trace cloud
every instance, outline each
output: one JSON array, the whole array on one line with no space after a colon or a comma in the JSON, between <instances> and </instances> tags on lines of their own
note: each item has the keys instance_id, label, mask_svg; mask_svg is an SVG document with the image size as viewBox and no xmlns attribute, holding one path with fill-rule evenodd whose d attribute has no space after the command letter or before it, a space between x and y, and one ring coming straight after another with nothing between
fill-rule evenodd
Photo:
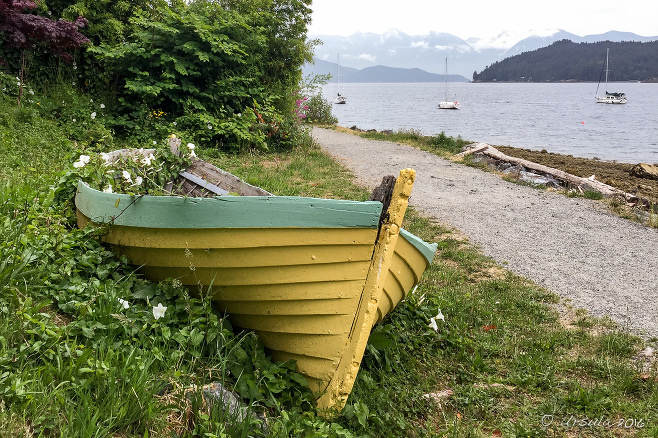
<instances>
[{"instance_id":1,"label":"cloud","mask_svg":"<svg viewBox=\"0 0 658 438\"><path fill-rule=\"evenodd\" d=\"M377 56L369 54L363 53L359 55L345 55L345 58L349 59L358 60L363 60L371 62L375 62Z\"/></svg>"},{"instance_id":2,"label":"cloud","mask_svg":"<svg viewBox=\"0 0 658 438\"><path fill-rule=\"evenodd\" d=\"M429 45L427 41L419 41L415 42L411 42L410 47L411 48L416 48L429 49Z\"/></svg>"},{"instance_id":3,"label":"cloud","mask_svg":"<svg viewBox=\"0 0 658 438\"><path fill-rule=\"evenodd\" d=\"M461 44L459 45L454 46L446 45L436 45L432 47L435 49L441 51L455 51L461 54L473 51L474 49L470 45L466 44Z\"/></svg>"}]
</instances>

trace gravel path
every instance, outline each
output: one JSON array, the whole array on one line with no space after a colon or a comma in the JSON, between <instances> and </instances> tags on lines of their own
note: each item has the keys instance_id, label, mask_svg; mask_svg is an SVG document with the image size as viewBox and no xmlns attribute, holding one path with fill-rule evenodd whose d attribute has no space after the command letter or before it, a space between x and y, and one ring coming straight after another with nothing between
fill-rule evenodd
<instances>
[{"instance_id":1,"label":"gravel path","mask_svg":"<svg viewBox=\"0 0 658 438\"><path fill-rule=\"evenodd\" d=\"M607 316L636 333L646 337L658 337L658 231L620 218L608 212L601 203L580 198L569 198L559 194L510 183L493 174L451 162L426 152L392 142L374 141L325 129L313 128L313 137L324 150L353 171L360 182L371 188L377 186L385 174L397 175L401 168L414 168L417 174L410 202L419 211L461 231L486 254L516 273L531 279L596 316Z\"/></svg>"}]
</instances>

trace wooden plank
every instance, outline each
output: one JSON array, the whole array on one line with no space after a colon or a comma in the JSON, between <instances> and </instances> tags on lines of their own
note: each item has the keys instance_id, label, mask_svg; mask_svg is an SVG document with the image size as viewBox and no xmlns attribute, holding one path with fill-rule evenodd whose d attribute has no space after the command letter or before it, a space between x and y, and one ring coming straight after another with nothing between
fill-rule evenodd
<instances>
[{"instance_id":1,"label":"wooden plank","mask_svg":"<svg viewBox=\"0 0 658 438\"><path fill-rule=\"evenodd\" d=\"M249 184L237 177L209 163L202 160L194 160L192 164L184 171L187 173L193 175L208 183L226 190L227 193L234 193L243 196L273 196L272 194L258 187Z\"/></svg>"},{"instance_id":2,"label":"wooden plank","mask_svg":"<svg viewBox=\"0 0 658 438\"><path fill-rule=\"evenodd\" d=\"M206 181L195 175L185 171L180 172L180 176L200 186L204 189L214 194L219 196L228 195L229 191L221 188L211 183Z\"/></svg>"}]
</instances>

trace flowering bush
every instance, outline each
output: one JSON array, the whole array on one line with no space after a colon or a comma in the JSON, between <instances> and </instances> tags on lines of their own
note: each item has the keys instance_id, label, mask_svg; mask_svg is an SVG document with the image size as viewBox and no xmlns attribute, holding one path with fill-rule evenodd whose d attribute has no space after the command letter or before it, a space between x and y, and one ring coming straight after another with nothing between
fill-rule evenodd
<instances>
[{"instance_id":1,"label":"flowering bush","mask_svg":"<svg viewBox=\"0 0 658 438\"><path fill-rule=\"evenodd\" d=\"M310 99L306 96L295 99L295 105L294 114L298 121L303 121L307 117L306 113L309 108L306 102Z\"/></svg>"},{"instance_id":2,"label":"flowering bush","mask_svg":"<svg viewBox=\"0 0 658 438\"><path fill-rule=\"evenodd\" d=\"M68 170L61 176L55 189L55 195L57 200L66 202L73 199L79 181L83 181L93 188L109 193L124 193L134 195L161 195L166 193L165 186L177 178L181 170L190 165L192 159L196 157L194 143L188 143L179 156L172 153L168 146L157 147L153 149L137 149L125 154L113 154L103 153L91 155L81 154Z\"/></svg>"},{"instance_id":3,"label":"flowering bush","mask_svg":"<svg viewBox=\"0 0 658 438\"><path fill-rule=\"evenodd\" d=\"M338 122L336 118L332 113L332 104L323 97L322 94L316 94L311 96L307 103L308 108L306 111L306 122L330 125L336 124Z\"/></svg>"}]
</instances>

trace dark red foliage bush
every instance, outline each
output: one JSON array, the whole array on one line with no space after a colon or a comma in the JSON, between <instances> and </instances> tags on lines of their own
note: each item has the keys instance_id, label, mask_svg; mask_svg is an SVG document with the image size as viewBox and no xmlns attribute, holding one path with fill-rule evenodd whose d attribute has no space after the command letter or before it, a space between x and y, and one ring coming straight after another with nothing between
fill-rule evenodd
<instances>
[{"instance_id":1,"label":"dark red foliage bush","mask_svg":"<svg viewBox=\"0 0 658 438\"><path fill-rule=\"evenodd\" d=\"M30 0L0 0L0 33L4 38L4 43L15 48L24 49L30 48L32 44L39 42L44 44L54 54L68 60L73 59L68 51L89 43L89 39L82 34L78 30L88 25L87 19L80 17L74 22L61 19L57 21L44 17L32 14L26 11L37 8L37 4Z\"/></svg>"}]
</instances>

